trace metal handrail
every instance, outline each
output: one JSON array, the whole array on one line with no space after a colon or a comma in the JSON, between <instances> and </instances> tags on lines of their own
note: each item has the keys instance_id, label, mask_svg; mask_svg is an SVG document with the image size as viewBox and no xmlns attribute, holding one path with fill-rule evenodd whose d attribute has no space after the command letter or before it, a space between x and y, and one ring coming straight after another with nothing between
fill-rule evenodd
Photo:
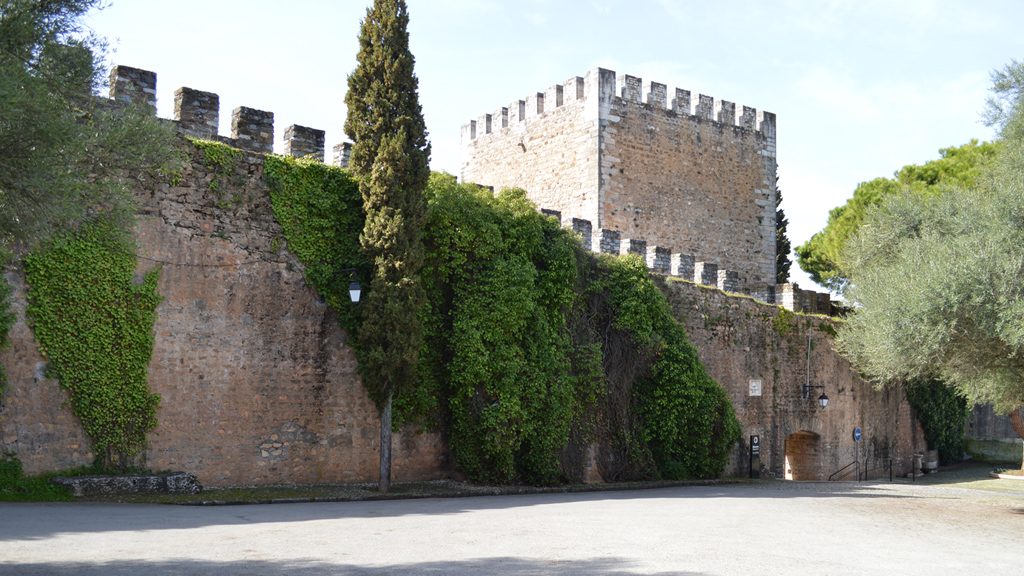
<instances>
[{"instance_id":1,"label":"metal handrail","mask_svg":"<svg viewBox=\"0 0 1024 576\"><path fill-rule=\"evenodd\" d=\"M858 482L860 479L860 463L858 460L854 460L854 461L844 466L832 474L828 477L828 481L832 481L836 476L841 474L847 470L851 467L856 467Z\"/></svg>"},{"instance_id":2,"label":"metal handrail","mask_svg":"<svg viewBox=\"0 0 1024 576\"><path fill-rule=\"evenodd\" d=\"M890 482L893 482L893 461L892 457L887 459L875 459L875 465L873 466L866 462L863 471L863 480L870 480L870 475L872 470L881 471L883 474L882 478L887 470ZM879 460L882 464L878 465Z\"/></svg>"}]
</instances>

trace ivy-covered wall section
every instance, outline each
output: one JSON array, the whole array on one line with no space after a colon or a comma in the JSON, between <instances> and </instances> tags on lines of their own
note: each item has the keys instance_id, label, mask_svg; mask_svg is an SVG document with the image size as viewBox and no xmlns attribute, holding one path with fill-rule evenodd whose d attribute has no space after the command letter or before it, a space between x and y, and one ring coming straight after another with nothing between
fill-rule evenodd
<instances>
[{"instance_id":1,"label":"ivy-covered wall section","mask_svg":"<svg viewBox=\"0 0 1024 576\"><path fill-rule=\"evenodd\" d=\"M420 313L426 333L418 388L396 399L396 423L444 431L456 470L479 482L547 484L582 478L583 454L592 443L604 446L602 477L615 478L707 478L722 474L728 454L739 437L739 427L724 391L707 374L640 259L600 259L582 250L576 237L537 211L521 191L492 192L470 185L459 185L452 176L435 174L428 189L427 256L424 281L429 303ZM358 257L359 197L344 171L313 162L268 157L265 169L275 212L290 246L305 266L308 279L347 323L359 320L338 279L343 268L366 269Z\"/></svg>"},{"instance_id":2,"label":"ivy-covered wall section","mask_svg":"<svg viewBox=\"0 0 1024 576\"><path fill-rule=\"evenodd\" d=\"M147 387L147 370L154 344L153 329L156 307L160 301L156 288L158 269L146 274L138 284L133 280L136 263L134 242L129 233L103 221L85 225L75 232L59 236L47 246L25 258L29 302L28 313L41 352L48 361L49 375L56 378L70 394L71 405L93 443L93 450L102 469L124 469L145 448L147 432L156 426L155 412L160 399Z\"/></svg>"},{"instance_id":3,"label":"ivy-covered wall section","mask_svg":"<svg viewBox=\"0 0 1024 576\"><path fill-rule=\"evenodd\" d=\"M134 238L86 228L37 254L26 284L14 275L12 346L0 354L12 377L0 407L0 450L19 457L29 475L87 464L94 455L80 425L87 426L100 457L112 461L143 447L150 468L194 471L205 486L366 481L376 478L378 411L358 380L359 308L347 299L348 268L367 284L357 241L363 218L357 188L344 170L319 163L234 150L216 142L191 141L191 161L167 181L140 183ZM435 174L428 191L426 306L418 311L428 336L422 351L418 386L396 401L395 476L397 481L440 478L453 468L475 481L546 483L651 478L699 478L746 473L746 437L761 434L763 465L781 475L787 434L810 430L835 449L822 452L821 468L826 474L862 453L908 457L914 437L902 394L871 390L828 345L830 321L799 316L721 291L651 275L638 258L595 256L513 190L496 194ZM808 379L825 384L832 403L825 412L800 397L800 384ZM155 338L146 376L146 351L136 345L145 333ZM113 373L140 385L114 394ZM71 311L94 322L69 331ZM157 282L162 300L154 322L145 316L155 308ZM849 431L862 426L865 440L855 446ZM748 382L762 381L762 395L748 394ZM157 269L160 276L135 277L132 271ZM809 336L812 342L809 376L805 370ZM90 357L121 358L90 365ZM27 290L31 289L32 310L25 314ZM114 311L103 325L100 309ZM87 340L108 348L81 348ZM75 340L91 330L99 337Z\"/></svg>"}]
</instances>

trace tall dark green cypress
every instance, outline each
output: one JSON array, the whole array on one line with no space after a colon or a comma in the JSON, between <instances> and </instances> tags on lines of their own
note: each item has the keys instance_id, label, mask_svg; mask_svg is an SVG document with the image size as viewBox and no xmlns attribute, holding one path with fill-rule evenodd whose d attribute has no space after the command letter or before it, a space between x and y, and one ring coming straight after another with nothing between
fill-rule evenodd
<instances>
[{"instance_id":1,"label":"tall dark green cypress","mask_svg":"<svg viewBox=\"0 0 1024 576\"><path fill-rule=\"evenodd\" d=\"M414 73L414 58L409 50L408 9L403 0L375 0L362 23L357 67L348 78L346 133L354 142L349 166L360 187L366 219L359 243L372 264L373 273L363 310L358 343L362 380L381 413L380 490L389 490L391 461L391 411L394 395L414 383L422 332L417 318L425 297L418 277L423 261L422 231L425 219L425 201L423 195L429 176L429 144L417 92L419 83Z\"/></svg>"},{"instance_id":2,"label":"tall dark green cypress","mask_svg":"<svg viewBox=\"0 0 1024 576\"><path fill-rule=\"evenodd\" d=\"M791 248L791 243L787 235L788 219L781 207L782 199L782 193L777 188L776 206L776 284L783 284L789 282L789 278L792 261L790 256Z\"/></svg>"}]
</instances>

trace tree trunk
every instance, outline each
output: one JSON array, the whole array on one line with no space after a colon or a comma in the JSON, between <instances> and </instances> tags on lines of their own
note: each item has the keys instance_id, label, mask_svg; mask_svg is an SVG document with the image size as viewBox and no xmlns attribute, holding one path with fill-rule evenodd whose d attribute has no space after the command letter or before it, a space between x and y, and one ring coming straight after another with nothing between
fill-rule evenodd
<instances>
[{"instance_id":1,"label":"tree trunk","mask_svg":"<svg viewBox=\"0 0 1024 576\"><path fill-rule=\"evenodd\" d=\"M392 414L392 400L393 394L389 391L386 403L381 413L380 432L380 464L379 491L384 492L388 492L391 481Z\"/></svg>"},{"instance_id":2,"label":"tree trunk","mask_svg":"<svg viewBox=\"0 0 1024 576\"><path fill-rule=\"evenodd\" d=\"M1013 428L1020 438L1024 439L1024 413L1024 407L1019 407L1010 413L1010 420ZM1024 471L1024 450L1022 450L1022 463L1021 467Z\"/></svg>"}]
</instances>

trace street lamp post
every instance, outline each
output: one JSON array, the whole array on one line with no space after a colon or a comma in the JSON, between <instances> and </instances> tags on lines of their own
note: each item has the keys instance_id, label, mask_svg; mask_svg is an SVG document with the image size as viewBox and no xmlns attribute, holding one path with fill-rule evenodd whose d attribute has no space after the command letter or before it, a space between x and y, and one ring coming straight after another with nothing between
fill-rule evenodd
<instances>
[{"instance_id":1,"label":"street lamp post","mask_svg":"<svg viewBox=\"0 0 1024 576\"><path fill-rule=\"evenodd\" d=\"M824 385L810 385L810 359L811 337L810 333L808 331L807 338L806 365L806 379L801 388L802 396L805 400L811 398L811 390L818 388L822 389L822 393L817 399L818 404L822 409L826 408L829 402L829 399L824 390Z\"/></svg>"}]
</instances>

